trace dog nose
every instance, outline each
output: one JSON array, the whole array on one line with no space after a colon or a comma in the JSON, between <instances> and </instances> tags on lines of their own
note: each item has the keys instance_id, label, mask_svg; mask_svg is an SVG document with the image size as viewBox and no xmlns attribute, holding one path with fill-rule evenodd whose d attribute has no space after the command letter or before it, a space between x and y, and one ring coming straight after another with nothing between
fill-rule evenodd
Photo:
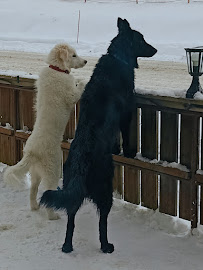
<instances>
[{"instance_id":1,"label":"dog nose","mask_svg":"<svg viewBox=\"0 0 203 270\"><path fill-rule=\"evenodd\" d=\"M84 60L85 65L87 62L87 60Z\"/></svg>"},{"instance_id":2,"label":"dog nose","mask_svg":"<svg viewBox=\"0 0 203 270\"><path fill-rule=\"evenodd\" d=\"M154 47L155 54L156 54L158 50L155 48Z\"/></svg>"}]
</instances>

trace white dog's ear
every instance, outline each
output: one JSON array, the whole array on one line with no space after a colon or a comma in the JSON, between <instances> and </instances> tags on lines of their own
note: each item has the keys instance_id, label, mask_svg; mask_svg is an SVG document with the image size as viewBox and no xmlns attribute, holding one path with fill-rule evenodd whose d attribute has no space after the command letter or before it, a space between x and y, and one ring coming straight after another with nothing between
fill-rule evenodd
<instances>
[{"instance_id":1,"label":"white dog's ear","mask_svg":"<svg viewBox=\"0 0 203 270\"><path fill-rule=\"evenodd\" d=\"M64 61L68 59L68 55L69 53L67 49L63 48L61 48L59 52L59 58Z\"/></svg>"}]
</instances>

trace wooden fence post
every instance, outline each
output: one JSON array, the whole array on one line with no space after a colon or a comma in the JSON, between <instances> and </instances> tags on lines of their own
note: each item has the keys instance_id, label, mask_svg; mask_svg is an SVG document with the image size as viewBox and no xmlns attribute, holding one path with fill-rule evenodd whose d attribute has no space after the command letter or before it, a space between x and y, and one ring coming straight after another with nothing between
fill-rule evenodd
<instances>
[{"instance_id":1,"label":"wooden fence post","mask_svg":"<svg viewBox=\"0 0 203 270\"><path fill-rule=\"evenodd\" d=\"M190 181L180 181L180 217L191 221L191 227L196 229L197 225L197 188L194 177L196 171L198 167L197 165L198 155L198 117L194 115L189 115L181 114L181 145L180 160L181 164L187 166L187 168L191 170L191 177Z\"/></svg>"},{"instance_id":2,"label":"wooden fence post","mask_svg":"<svg viewBox=\"0 0 203 270\"><path fill-rule=\"evenodd\" d=\"M164 161L171 162L177 162L178 139L178 115L174 113L161 112L161 138L160 159ZM177 215L177 181L170 176L164 175L160 175L160 212L175 216Z\"/></svg>"},{"instance_id":3,"label":"wooden fence post","mask_svg":"<svg viewBox=\"0 0 203 270\"><path fill-rule=\"evenodd\" d=\"M157 120L156 122L157 117L156 110L149 108L142 108L142 115L141 144L141 150L142 156L150 159L154 159L157 158L157 143L156 145L157 139ZM144 206L155 210L158 206L158 197L157 174L153 172L146 171L142 171L141 174L141 204Z\"/></svg>"},{"instance_id":4,"label":"wooden fence post","mask_svg":"<svg viewBox=\"0 0 203 270\"><path fill-rule=\"evenodd\" d=\"M129 166L125 165L127 166L124 166L124 200L138 205L140 202L140 170L136 168ZM137 107L136 106L133 112L133 113L131 122L129 138L129 142L130 152L132 152L134 156L135 156L138 151L138 136L139 138L138 132L138 128L139 122L138 118Z\"/></svg>"}]
</instances>

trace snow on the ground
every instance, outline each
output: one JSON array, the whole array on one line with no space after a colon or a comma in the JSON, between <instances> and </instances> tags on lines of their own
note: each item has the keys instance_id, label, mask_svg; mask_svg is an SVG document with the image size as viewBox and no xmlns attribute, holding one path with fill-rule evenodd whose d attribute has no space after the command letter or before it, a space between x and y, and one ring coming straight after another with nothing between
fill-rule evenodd
<instances>
[{"instance_id":1,"label":"snow on the ground","mask_svg":"<svg viewBox=\"0 0 203 270\"><path fill-rule=\"evenodd\" d=\"M116 24L118 16L128 19L132 27L144 34L145 38L157 48L158 52L153 58L159 60L166 60L185 61L185 47L199 46L203 45L203 37L202 32L203 18L202 14L203 8L203 1L192 1L188 5L187 0L177 1L178 0L162 2L145 0L136 5L136 0L88 0L85 4L83 0L17 0L0 0L0 50L11 50L46 53L57 43L62 41L66 41L72 44L78 51L81 55L98 56L105 52L111 39L117 34L117 28ZM77 36L79 12L80 10L80 25L79 42L77 45Z\"/></svg>"},{"instance_id":2,"label":"snow on the ground","mask_svg":"<svg viewBox=\"0 0 203 270\"><path fill-rule=\"evenodd\" d=\"M111 254L104 254L99 250L98 229L98 218L95 207L90 203L85 203L76 215L76 224L73 242L74 244L74 251L70 254L65 254L60 251L65 237L66 225L67 218L64 212L59 212L62 219L54 221L48 221L44 208L36 212L31 212L29 208L29 190L25 190L17 192L5 186L2 179L2 173L6 166L0 162L0 188L1 192L0 201L1 208L0 217L0 270L68 270L170 270L202 270L203 238L202 228L198 228L191 236L190 229L190 223L180 219L161 214L157 211L149 210L139 206L132 205L121 200L115 199L108 221L109 241L115 244L115 251ZM42 195L42 188L40 192Z\"/></svg>"},{"instance_id":3,"label":"snow on the ground","mask_svg":"<svg viewBox=\"0 0 203 270\"><path fill-rule=\"evenodd\" d=\"M144 94L148 94L174 97L177 98L181 97L181 98L185 97L187 90L191 84L192 78L188 73L186 63L175 62L165 61L158 61L138 59L138 63L140 68L135 70L135 89L137 93ZM12 76L18 76L27 78L37 78L40 71L43 67L48 65L45 62L45 54L23 52L5 51L0 51L0 74ZM98 58L85 56L87 57L84 58L88 61L86 66L82 68L75 70L74 69L70 72L78 79L84 79L88 81L97 62ZM200 93L195 94L195 98L203 100L203 95ZM200 76L200 82L203 86L203 76Z\"/></svg>"},{"instance_id":4,"label":"snow on the ground","mask_svg":"<svg viewBox=\"0 0 203 270\"><path fill-rule=\"evenodd\" d=\"M80 0L69 1L65 0L0 0L0 73L37 78L39 67L44 65L43 57L57 42L66 41L75 47L80 55L89 56L88 65L84 68L73 72L76 77L88 78L96 61L95 57L105 53L110 41L117 33L116 21L118 16L128 19L132 27L143 33L147 41L158 49L158 53L153 57L153 61L140 61L140 69L136 71L136 86L139 93L146 93L161 94L178 97L183 96L179 89L188 89L191 79L187 72L185 53L184 47L203 46L202 26L203 22L203 1L187 3L187 1L170 1L170 3L150 3L146 0L137 5L134 0L87 0L87 4ZM77 214L74 238L74 252L70 254L62 254L61 249L65 236L67 216L60 212L61 219L56 221L47 220L45 209L41 209L37 212L31 212L29 208L29 190L16 191L4 186L2 179L4 164L0 164L0 258L0 270L54 270L58 269L85 270L202 270L203 264L202 256L203 252L203 230L201 226L190 235L190 223L180 219L161 214L157 211L150 210L115 199L113 208L109 216L109 240L115 244L115 253L106 255L100 252L98 236L98 217L95 209L90 203L86 203ZM26 65L22 66L16 64L22 59L14 60L10 51L21 51L20 58L26 58ZM80 12L80 28L79 43L76 42L79 10ZM36 59L23 52L33 52L42 55ZM181 63L157 61L177 61ZM8 54L5 59L3 54ZM200 94L197 98L202 99Z\"/></svg>"}]
</instances>

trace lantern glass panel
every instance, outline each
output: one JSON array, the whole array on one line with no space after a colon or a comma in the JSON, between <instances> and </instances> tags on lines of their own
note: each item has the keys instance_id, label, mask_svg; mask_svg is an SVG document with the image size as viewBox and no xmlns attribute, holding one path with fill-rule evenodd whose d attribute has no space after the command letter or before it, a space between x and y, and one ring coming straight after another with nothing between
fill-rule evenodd
<instances>
[{"instance_id":1,"label":"lantern glass panel","mask_svg":"<svg viewBox=\"0 0 203 270\"><path fill-rule=\"evenodd\" d=\"M186 54L187 58L188 72L191 76L192 75L193 69L192 70L191 59L191 52L187 51Z\"/></svg>"},{"instance_id":2,"label":"lantern glass panel","mask_svg":"<svg viewBox=\"0 0 203 270\"><path fill-rule=\"evenodd\" d=\"M188 66L188 71L190 75L195 76L201 76L203 73L203 48L201 47L197 47L199 48L186 49L187 62Z\"/></svg>"}]
</instances>

